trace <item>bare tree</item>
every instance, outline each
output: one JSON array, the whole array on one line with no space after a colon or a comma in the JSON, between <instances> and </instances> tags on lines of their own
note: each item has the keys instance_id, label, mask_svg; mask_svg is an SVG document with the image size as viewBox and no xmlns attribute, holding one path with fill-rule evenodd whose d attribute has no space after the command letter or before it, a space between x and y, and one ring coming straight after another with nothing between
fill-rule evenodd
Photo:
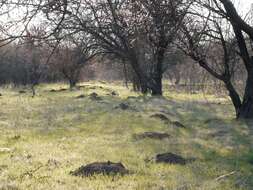
<instances>
[{"instance_id":1,"label":"bare tree","mask_svg":"<svg viewBox=\"0 0 253 190\"><path fill-rule=\"evenodd\" d=\"M239 15L230 0L221 0L220 2L213 0L211 3L202 1L198 2L198 5L207 10L202 12L192 12L190 16L187 17L181 30L183 34L180 39L182 48L184 52L195 60L203 68L213 76L224 83L235 108L237 117L240 118L253 118L253 101L253 86L252 57L250 57L250 51L248 44L253 38L251 28ZM248 77L244 94L243 101L232 82L235 66L239 64L238 56L241 56L248 74ZM243 31L247 34L249 38L243 35Z\"/></svg>"},{"instance_id":2,"label":"bare tree","mask_svg":"<svg viewBox=\"0 0 253 190\"><path fill-rule=\"evenodd\" d=\"M27 35L28 36L21 40L20 41L19 49L19 53L22 53L21 57L25 58L24 59L24 63L26 66L27 81L30 86L32 91L33 97L36 95L35 87L39 84L43 76L43 74L47 68L46 61L47 52L46 47L44 41L40 39L40 36L42 36L44 32L43 28L41 27L35 27L35 26L30 29L30 31L27 30Z\"/></svg>"},{"instance_id":3,"label":"bare tree","mask_svg":"<svg viewBox=\"0 0 253 190\"><path fill-rule=\"evenodd\" d=\"M223 8L219 8L219 13L222 14L227 17L232 26L240 53L240 55L244 63L247 73L247 77L246 86L243 99L242 100L241 104L238 109L239 109L238 114L237 114L239 118L253 118L253 58L252 54L253 52L252 48L247 44L252 43L253 43L253 26L251 26L242 19L242 18L237 12L231 0L221 0L220 1L223 6ZM216 7L220 5L215 1L213 2L217 5ZM244 34L245 32L246 36Z\"/></svg>"},{"instance_id":4,"label":"bare tree","mask_svg":"<svg viewBox=\"0 0 253 190\"><path fill-rule=\"evenodd\" d=\"M176 1L169 0L165 1L142 0L138 1L123 0L119 1L108 0L104 1L100 0L94 1L77 1L70 5L67 12L71 15L66 21L62 23L61 27L67 30L79 31L87 32L93 36L105 53L111 53L131 66L141 87L142 92L146 94L149 90L154 95L162 95L162 80L164 55L168 46L174 39L177 31L185 15L188 5L185 1L180 0Z\"/></svg>"},{"instance_id":5,"label":"bare tree","mask_svg":"<svg viewBox=\"0 0 253 190\"><path fill-rule=\"evenodd\" d=\"M50 61L52 66L61 73L63 74L63 75L68 81L71 89L75 88L78 81L79 81L81 72L84 67L96 56L100 53L99 52L97 48L96 50L96 45L92 39L89 36L85 35L80 36L78 35L72 36L74 35L70 36L67 36L62 40L60 44L57 45L57 49L54 52L53 59Z\"/></svg>"}]
</instances>

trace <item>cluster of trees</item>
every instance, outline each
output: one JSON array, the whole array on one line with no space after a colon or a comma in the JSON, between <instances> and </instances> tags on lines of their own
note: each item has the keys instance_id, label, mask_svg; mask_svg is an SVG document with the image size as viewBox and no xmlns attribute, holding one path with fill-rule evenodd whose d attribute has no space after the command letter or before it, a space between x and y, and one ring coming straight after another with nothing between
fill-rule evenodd
<instances>
[{"instance_id":1,"label":"cluster of trees","mask_svg":"<svg viewBox=\"0 0 253 190\"><path fill-rule=\"evenodd\" d=\"M70 83L71 88L75 86L80 76L81 69L94 58L105 57L117 61L122 67L126 81L130 80L133 84L135 90L154 95L162 95L163 91L162 80L168 69L173 71L168 73L170 78L173 74L177 79L177 71L174 66L173 55L180 62L180 55L188 56L203 69L216 79L222 82L227 90L232 101L238 118L253 118L253 26L239 15L231 0L91 0L15 0L1 1L1 10L0 14L6 21L2 23L1 31L3 36L1 41L3 45L10 43L17 38L27 42L26 47L22 49L25 62L30 63L31 69L30 73L34 73L34 76L29 75L33 85L38 83L37 79L41 78L41 71L49 67L58 69ZM245 88L242 97L235 86L236 72L238 68L245 73ZM30 33L31 25L38 25L38 23L44 28ZM11 12L19 16L8 16ZM47 65L44 69L41 65Z\"/></svg>"}]
</instances>

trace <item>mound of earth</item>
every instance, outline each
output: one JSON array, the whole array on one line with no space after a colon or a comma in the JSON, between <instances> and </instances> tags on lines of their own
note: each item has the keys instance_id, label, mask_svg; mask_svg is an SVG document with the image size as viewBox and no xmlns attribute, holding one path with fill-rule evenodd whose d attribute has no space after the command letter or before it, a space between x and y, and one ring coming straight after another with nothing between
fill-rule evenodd
<instances>
[{"instance_id":1,"label":"mound of earth","mask_svg":"<svg viewBox=\"0 0 253 190\"><path fill-rule=\"evenodd\" d=\"M99 94L95 93L91 93L89 96L91 100L95 101L99 101L103 99L97 95Z\"/></svg>"},{"instance_id":2,"label":"mound of earth","mask_svg":"<svg viewBox=\"0 0 253 190\"><path fill-rule=\"evenodd\" d=\"M81 99L85 98L85 95L80 95L75 98L77 99Z\"/></svg>"},{"instance_id":3,"label":"mound of earth","mask_svg":"<svg viewBox=\"0 0 253 190\"><path fill-rule=\"evenodd\" d=\"M60 92L68 91L67 90L69 89L63 88L58 90Z\"/></svg>"},{"instance_id":4,"label":"mound of earth","mask_svg":"<svg viewBox=\"0 0 253 190\"><path fill-rule=\"evenodd\" d=\"M64 92L68 90L69 89L63 88L59 89L55 90L57 89L52 89L48 92L55 92L53 93L58 92Z\"/></svg>"},{"instance_id":5,"label":"mound of earth","mask_svg":"<svg viewBox=\"0 0 253 190\"><path fill-rule=\"evenodd\" d=\"M160 140L166 139L170 138L170 135L166 133L152 132L144 132L146 133L139 134L135 134L134 137L136 139L143 139L148 138Z\"/></svg>"},{"instance_id":6,"label":"mound of earth","mask_svg":"<svg viewBox=\"0 0 253 190\"><path fill-rule=\"evenodd\" d=\"M173 125L178 128L186 128L186 126L179 122L178 121L174 121L173 123L172 121L172 125Z\"/></svg>"},{"instance_id":7,"label":"mound of earth","mask_svg":"<svg viewBox=\"0 0 253 190\"><path fill-rule=\"evenodd\" d=\"M114 108L117 109L126 110L130 108L130 106L128 104L124 103L120 103L119 105Z\"/></svg>"},{"instance_id":8,"label":"mound of earth","mask_svg":"<svg viewBox=\"0 0 253 190\"><path fill-rule=\"evenodd\" d=\"M27 92L23 90L20 90L19 93L21 94L25 94Z\"/></svg>"},{"instance_id":9,"label":"mound of earth","mask_svg":"<svg viewBox=\"0 0 253 190\"><path fill-rule=\"evenodd\" d=\"M169 118L165 115L161 113L156 113L150 116L152 118L159 119L165 122L171 122Z\"/></svg>"},{"instance_id":10,"label":"mound of earth","mask_svg":"<svg viewBox=\"0 0 253 190\"><path fill-rule=\"evenodd\" d=\"M185 165L187 161L187 160L180 156L172 153L166 153L162 154L158 154L156 157L156 162L159 163L177 164L181 165Z\"/></svg>"},{"instance_id":11,"label":"mound of earth","mask_svg":"<svg viewBox=\"0 0 253 190\"><path fill-rule=\"evenodd\" d=\"M112 91L111 94L113 96L119 96L119 95L116 91Z\"/></svg>"},{"instance_id":12,"label":"mound of earth","mask_svg":"<svg viewBox=\"0 0 253 190\"><path fill-rule=\"evenodd\" d=\"M109 161L107 162L97 162L89 164L85 166L82 166L76 170L72 172L71 171L71 175L77 176L84 177L90 176L98 174L108 175L112 174L114 175L118 174L123 175L128 173L128 171L124 166L122 163L113 163Z\"/></svg>"}]
</instances>

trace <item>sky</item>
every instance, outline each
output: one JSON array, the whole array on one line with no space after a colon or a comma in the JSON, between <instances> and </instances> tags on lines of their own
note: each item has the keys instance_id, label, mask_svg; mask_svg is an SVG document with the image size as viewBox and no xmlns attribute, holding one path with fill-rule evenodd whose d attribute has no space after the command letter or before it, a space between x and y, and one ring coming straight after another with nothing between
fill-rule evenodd
<instances>
[{"instance_id":1,"label":"sky","mask_svg":"<svg viewBox=\"0 0 253 190\"><path fill-rule=\"evenodd\" d=\"M246 14L250 11L251 7L252 3L253 5L253 0L234 0L234 3L237 9L239 10L240 14L246 15L244 14Z\"/></svg>"}]
</instances>

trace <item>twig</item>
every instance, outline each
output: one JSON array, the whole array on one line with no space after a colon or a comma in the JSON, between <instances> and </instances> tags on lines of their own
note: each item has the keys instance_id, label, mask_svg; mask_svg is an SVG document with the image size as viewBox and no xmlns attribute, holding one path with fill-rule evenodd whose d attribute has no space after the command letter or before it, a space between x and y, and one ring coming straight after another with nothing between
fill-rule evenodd
<instances>
[{"instance_id":1,"label":"twig","mask_svg":"<svg viewBox=\"0 0 253 190\"><path fill-rule=\"evenodd\" d=\"M233 171L233 172L223 175L220 176L215 179L215 181L218 181L230 176L235 174L236 172L237 171Z\"/></svg>"}]
</instances>

